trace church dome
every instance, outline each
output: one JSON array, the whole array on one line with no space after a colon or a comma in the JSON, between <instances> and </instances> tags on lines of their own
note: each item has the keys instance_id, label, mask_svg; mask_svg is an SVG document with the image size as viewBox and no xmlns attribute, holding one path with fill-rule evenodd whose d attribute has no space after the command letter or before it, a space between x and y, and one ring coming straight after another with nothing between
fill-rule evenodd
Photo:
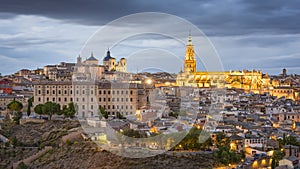
<instances>
[{"instance_id":1,"label":"church dome","mask_svg":"<svg viewBox=\"0 0 300 169\"><path fill-rule=\"evenodd\" d=\"M93 53L91 53L91 56L86 60L89 61L98 61L93 55Z\"/></svg>"},{"instance_id":2,"label":"church dome","mask_svg":"<svg viewBox=\"0 0 300 169\"><path fill-rule=\"evenodd\" d=\"M110 61L108 60L113 59L115 58L111 57L110 52L108 49L106 57L102 60L105 61Z\"/></svg>"}]
</instances>

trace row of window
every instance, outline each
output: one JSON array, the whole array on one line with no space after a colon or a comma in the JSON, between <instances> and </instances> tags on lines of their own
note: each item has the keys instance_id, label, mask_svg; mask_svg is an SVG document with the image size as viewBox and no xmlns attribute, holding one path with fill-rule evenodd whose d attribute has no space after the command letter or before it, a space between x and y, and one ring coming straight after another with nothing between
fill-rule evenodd
<instances>
[{"instance_id":1,"label":"row of window","mask_svg":"<svg viewBox=\"0 0 300 169\"><path fill-rule=\"evenodd\" d=\"M68 94L68 91L67 90L63 90L65 91L63 92L60 90L59 89L57 93L60 94L58 95L62 94L62 93L66 95ZM56 90L53 90L52 93L54 96L56 94ZM38 90L37 94L38 93L40 95L42 93L41 90ZM50 94L50 90L46 90L46 94ZM70 94L72 94L72 90L70 90Z\"/></svg>"},{"instance_id":2,"label":"row of window","mask_svg":"<svg viewBox=\"0 0 300 169\"><path fill-rule=\"evenodd\" d=\"M57 85L59 86L54 85L53 87L52 85L52 88L70 88L73 86L67 85ZM51 86L48 86L47 84L46 88L50 88ZM39 85L38 88L42 88L43 87Z\"/></svg>"},{"instance_id":3,"label":"row of window","mask_svg":"<svg viewBox=\"0 0 300 169\"><path fill-rule=\"evenodd\" d=\"M275 93L292 93L292 90L274 90Z\"/></svg>"},{"instance_id":4,"label":"row of window","mask_svg":"<svg viewBox=\"0 0 300 169\"><path fill-rule=\"evenodd\" d=\"M131 104L130 106L126 105L122 106L124 105L119 105L121 106L118 105L114 106L116 105L109 106L111 105L104 105L103 107L107 110L113 109L111 110L118 109L116 110L120 109L124 110L122 109L128 110L129 109L133 109L133 107ZM90 105L90 109L93 110L94 109L94 105ZM82 105L82 106L83 111L86 107L86 105Z\"/></svg>"},{"instance_id":5,"label":"row of window","mask_svg":"<svg viewBox=\"0 0 300 169\"><path fill-rule=\"evenodd\" d=\"M109 115L117 115L118 112L108 112ZM124 112L121 114L126 115L133 114L133 112ZM82 117L85 117L85 114L87 113L83 112L82 113ZM91 112L91 116L93 116L93 112ZM76 113L77 117L79 114L80 113Z\"/></svg>"},{"instance_id":6,"label":"row of window","mask_svg":"<svg viewBox=\"0 0 300 169\"><path fill-rule=\"evenodd\" d=\"M63 98L59 97L58 96L57 101L54 96L51 101L49 97L47 97L46 100L48 102L50 101L54 102L58 101L57 102L65 101L63 102L68 102L68 99L66 97L62 99ZM38 97L38 102L41 102L41 97ZM71 96L70 101L71 102L73 102L73 98Z\"/></svg>"},{"instance_id":7,"label":"row of window","mask_svg":"<svg viewBox=\"0 0 300 169\"><path fill-rule=\"evenodd\" d=\"M299 116L291 116L287 116L288 119L295 119L295 117L297 117L299 120ZM286 118L285 119L286 121Z\"/></svg>"},{"instance_id":8,"label":"row of window","mask_svg":"<svg viewBox=\"0 0 300 169\"><path fill-rule=\"evenodd\" d=\"M117 115L117 112L108 112L109 115ZM124 112L123 114L127 115L132 114L134 113L130 112Z\"/></svg>"},{"instance_id":9,"label":"row of window","mask_svg":"<svg viewBox=\"0 0 300 169\"><path fill-rule=\"evenodd\" d=\"M125 102L123 101L128 102L130 99L130 102L133 102L133 98L128 99L130 98L99 98L99 102L103 102L101 101L106 102L107 101L108 102L112 102L110 101L115 102L116 101L117 102L122 101L120 102ZM90 98L90 101L93 102L94 102L94 98ZM85 102L85 98L83 96L82 101L83 102ZM79 98L76 98L76 101L79 102Z\"/></svg>"},{"instance_id":10,"label":"row of window","mask_svg":"<svg viewBox=\"0 0 300 169\"><path fill-rule=\"evenodd\" d=\"M100 96L103 92L104 96L106 94L115 94L120 95L118 94L124 95L122 94L127 94L129 93L128 90L124 91L123 90L119 91L120 90L114 91L113 89L112 93L109 89L108 91L104 90L102 91L101 89L99 92ZM58 90L57 94L58 92L58 94L62 94L62 93L66 95L68 94L68 91L66 90L65 89L63 93L61 90ZM76 94L79 95L79 94L84 94L86 93L85 90L82 90L81 93L78 91L80 90L76 90ZM39 91L37 92L39 95L43 93L42 92L41 90L37 90ZM56 94L56 91L57 90L52 90L52 94ZM46 90L46 94L50 94L50 90ZM94 95L94 90L90 90L92 95L93 93ZM131 96L133 93L132 89L130 92ZM72 95L72 91L71 89L69 93Z\"/></svg>"},{"instance_id":11,"label":"row of window","mask_svg":"<svg viewBox=\"0 0 300 169\"><path fill-rule=\"evenodd\" d=\"M116 102L122 101L120 102L125 102L123 101L128 102L129 100L129 98L106 98L108 99L104 98L99 98L99 102L103 102L101 101L106 102L106 101L108 102L112 101L113 102L117 101ZM130 98L130 102L133 102L133 98Z\"/></svg>"},{"instance_id":12,"label":"row of window","mask_svg":"<svg viewBox=\"0 0 300 169\"><path fill-rule=\"evenodd\" d=\"M122 94L120 95L124 94L128 94L128 90L124 90L126 91L123 90L119 91L120 90L115 90L117 91L113 90L112 93L109 89L106 93L106 90L101 91L103 90L99 90L99 94L101 95L102 93L105 94L112 94L110 93L114 94L118 94L116 95ZM131 89L130 92L131 96L133 93L133 92Z\"/></svg>"},{"instance_id":13,"label":"row of window","mask_svg":"<svg viewBox=\"0 0 300 169\"><path fill-rule=\"evenodd\" d=\"M247 138L246 142L252 144L263 144L264 143L264 139L252 139L248 140Z\"/></svg>"},{"instance_id":14,"label":"row of window","mask_svg":"<svg viewBox=\"0 0 300 169\"><path fill-rule=\"evenodd\" d=\"M133 102L133 98L128 99L130 98L99 98L99 102L107 102L105 101L110 102L110 101L115 102L113 101L120 102L118 101L125 102L123 101L128 102L130 99L130 102ZM58 102L62 101L68 102L66 101L68 101L67 97L63 98L63 101L62 99L61 97L58 97L57 100ZM52 99L51 101L49 97L46 97L46 101L49 101L56 102L56 100L54 96ZM41 102L41 97L38 97L38 101ZM85 102L85 98L83 96L82 101L83 102ZM92 98L89 100L92 102L94 102L94 99ZM71 103L73 100L72 96L70 99ZM76 98L76 101L79 102L79 98Z\"/></svg>"}]
</instances>

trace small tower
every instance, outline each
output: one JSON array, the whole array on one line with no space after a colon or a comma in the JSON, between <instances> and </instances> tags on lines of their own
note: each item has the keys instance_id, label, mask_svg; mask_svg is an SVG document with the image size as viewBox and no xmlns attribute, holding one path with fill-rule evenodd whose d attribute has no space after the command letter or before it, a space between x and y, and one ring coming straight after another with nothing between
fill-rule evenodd
<instances>
[{"instance_id":1,"label":"small tower","mask_svg":"<svg viewBox=\"0 0 300 169\"><path fill-rule=\"evenodd\" d=\"M282 74L285 78L287 75L287 70L284 68L282 71Z\"/></svg>"},{"instance_id":2,"label":"small tower","mask_svg":"<svg viewBox=\"0 0 300 169\"><path fill-rule=\"evenodd\" d=\"M82 59L80 55L77 57L77 64L81 64L82 63Z\"/></svg>"},{"instance_id":3,"label":"small tower","mask_svg":"<svg viewBox=\"0 0 300 169\"><path fill-rule=\"evenodd\" d=\"M106 54L106 58L105 56L103 60L103 64L104 66L106 71L114 71L115 69L116 63L116 59L111 56L109 48Z\"/></svg>"},{"instance_id":4,"label":"small tower","mask_svg":"<svg viewBox=\"0 0 300 169\"><path fill-rule=\"evenodd\" d=\"M196 60L195 56L194 47L192 43L192 38L190 33L188 37L188 42L186 46L186 51L184 63L184 72L190 73L188 72L195 73L196 71Z\"/></svg>"}]
</instances>

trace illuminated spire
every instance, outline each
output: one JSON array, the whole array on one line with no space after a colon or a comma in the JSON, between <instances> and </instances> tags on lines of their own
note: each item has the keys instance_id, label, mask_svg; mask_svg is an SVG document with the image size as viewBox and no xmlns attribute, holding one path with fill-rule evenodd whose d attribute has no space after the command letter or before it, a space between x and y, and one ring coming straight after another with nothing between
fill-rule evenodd
<instances>
[{"instance_id":1,"label":"illuminated spire","mask_svg":"<svg viewBox=\"0 0 300 169\"><path fill-rule=\"evenodd\" d=\"M196 60L195 56L194 47L192 43L192 38L191 33L189 30L188 42L186 46L185 60L184 63L184 72L192 72L192 73L196 72Z\"/></svg>"},{"instance_id":2,"label":"illuminated spire","mask_svg":"<svg viewBox=\"0 0 300 169\"><path fill-rule=\"evenodd\" d=\"M188 43L188 45L193 45L192 42L191 30L189 30Z\"/></svg>"},{"instance_id":3,"label":"illuminated spire","mask_svg":"<svg viewBox=\"0 0 300 169\"><path fill-rule=\"evenodd\" d=\"M192 37L190 32L189 30L188 42L186 47L186 51L185 60L195 60L194 45L193 47L192 41Z\"/></svg>"}]
</instances>

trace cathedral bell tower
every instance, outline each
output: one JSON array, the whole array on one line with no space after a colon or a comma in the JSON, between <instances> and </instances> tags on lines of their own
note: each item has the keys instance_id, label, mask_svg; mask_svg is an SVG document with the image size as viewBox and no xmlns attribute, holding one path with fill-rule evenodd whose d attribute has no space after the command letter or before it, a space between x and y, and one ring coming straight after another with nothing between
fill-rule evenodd
<instances>
[{"instance_id":1,"label":"cathedral bell tower","mask_svg":"<svg viewBox=\"0 0 300 169\"><path fill-rule=\"evenodd\" d=\"M192 43L192 38L190 34L189 33L188 39L188 43L186 47L186 51L184 63L184 72L187 73L195 73L196 71L196 60L194 51L194 47Z\"/></svg>"}]
</instances>

